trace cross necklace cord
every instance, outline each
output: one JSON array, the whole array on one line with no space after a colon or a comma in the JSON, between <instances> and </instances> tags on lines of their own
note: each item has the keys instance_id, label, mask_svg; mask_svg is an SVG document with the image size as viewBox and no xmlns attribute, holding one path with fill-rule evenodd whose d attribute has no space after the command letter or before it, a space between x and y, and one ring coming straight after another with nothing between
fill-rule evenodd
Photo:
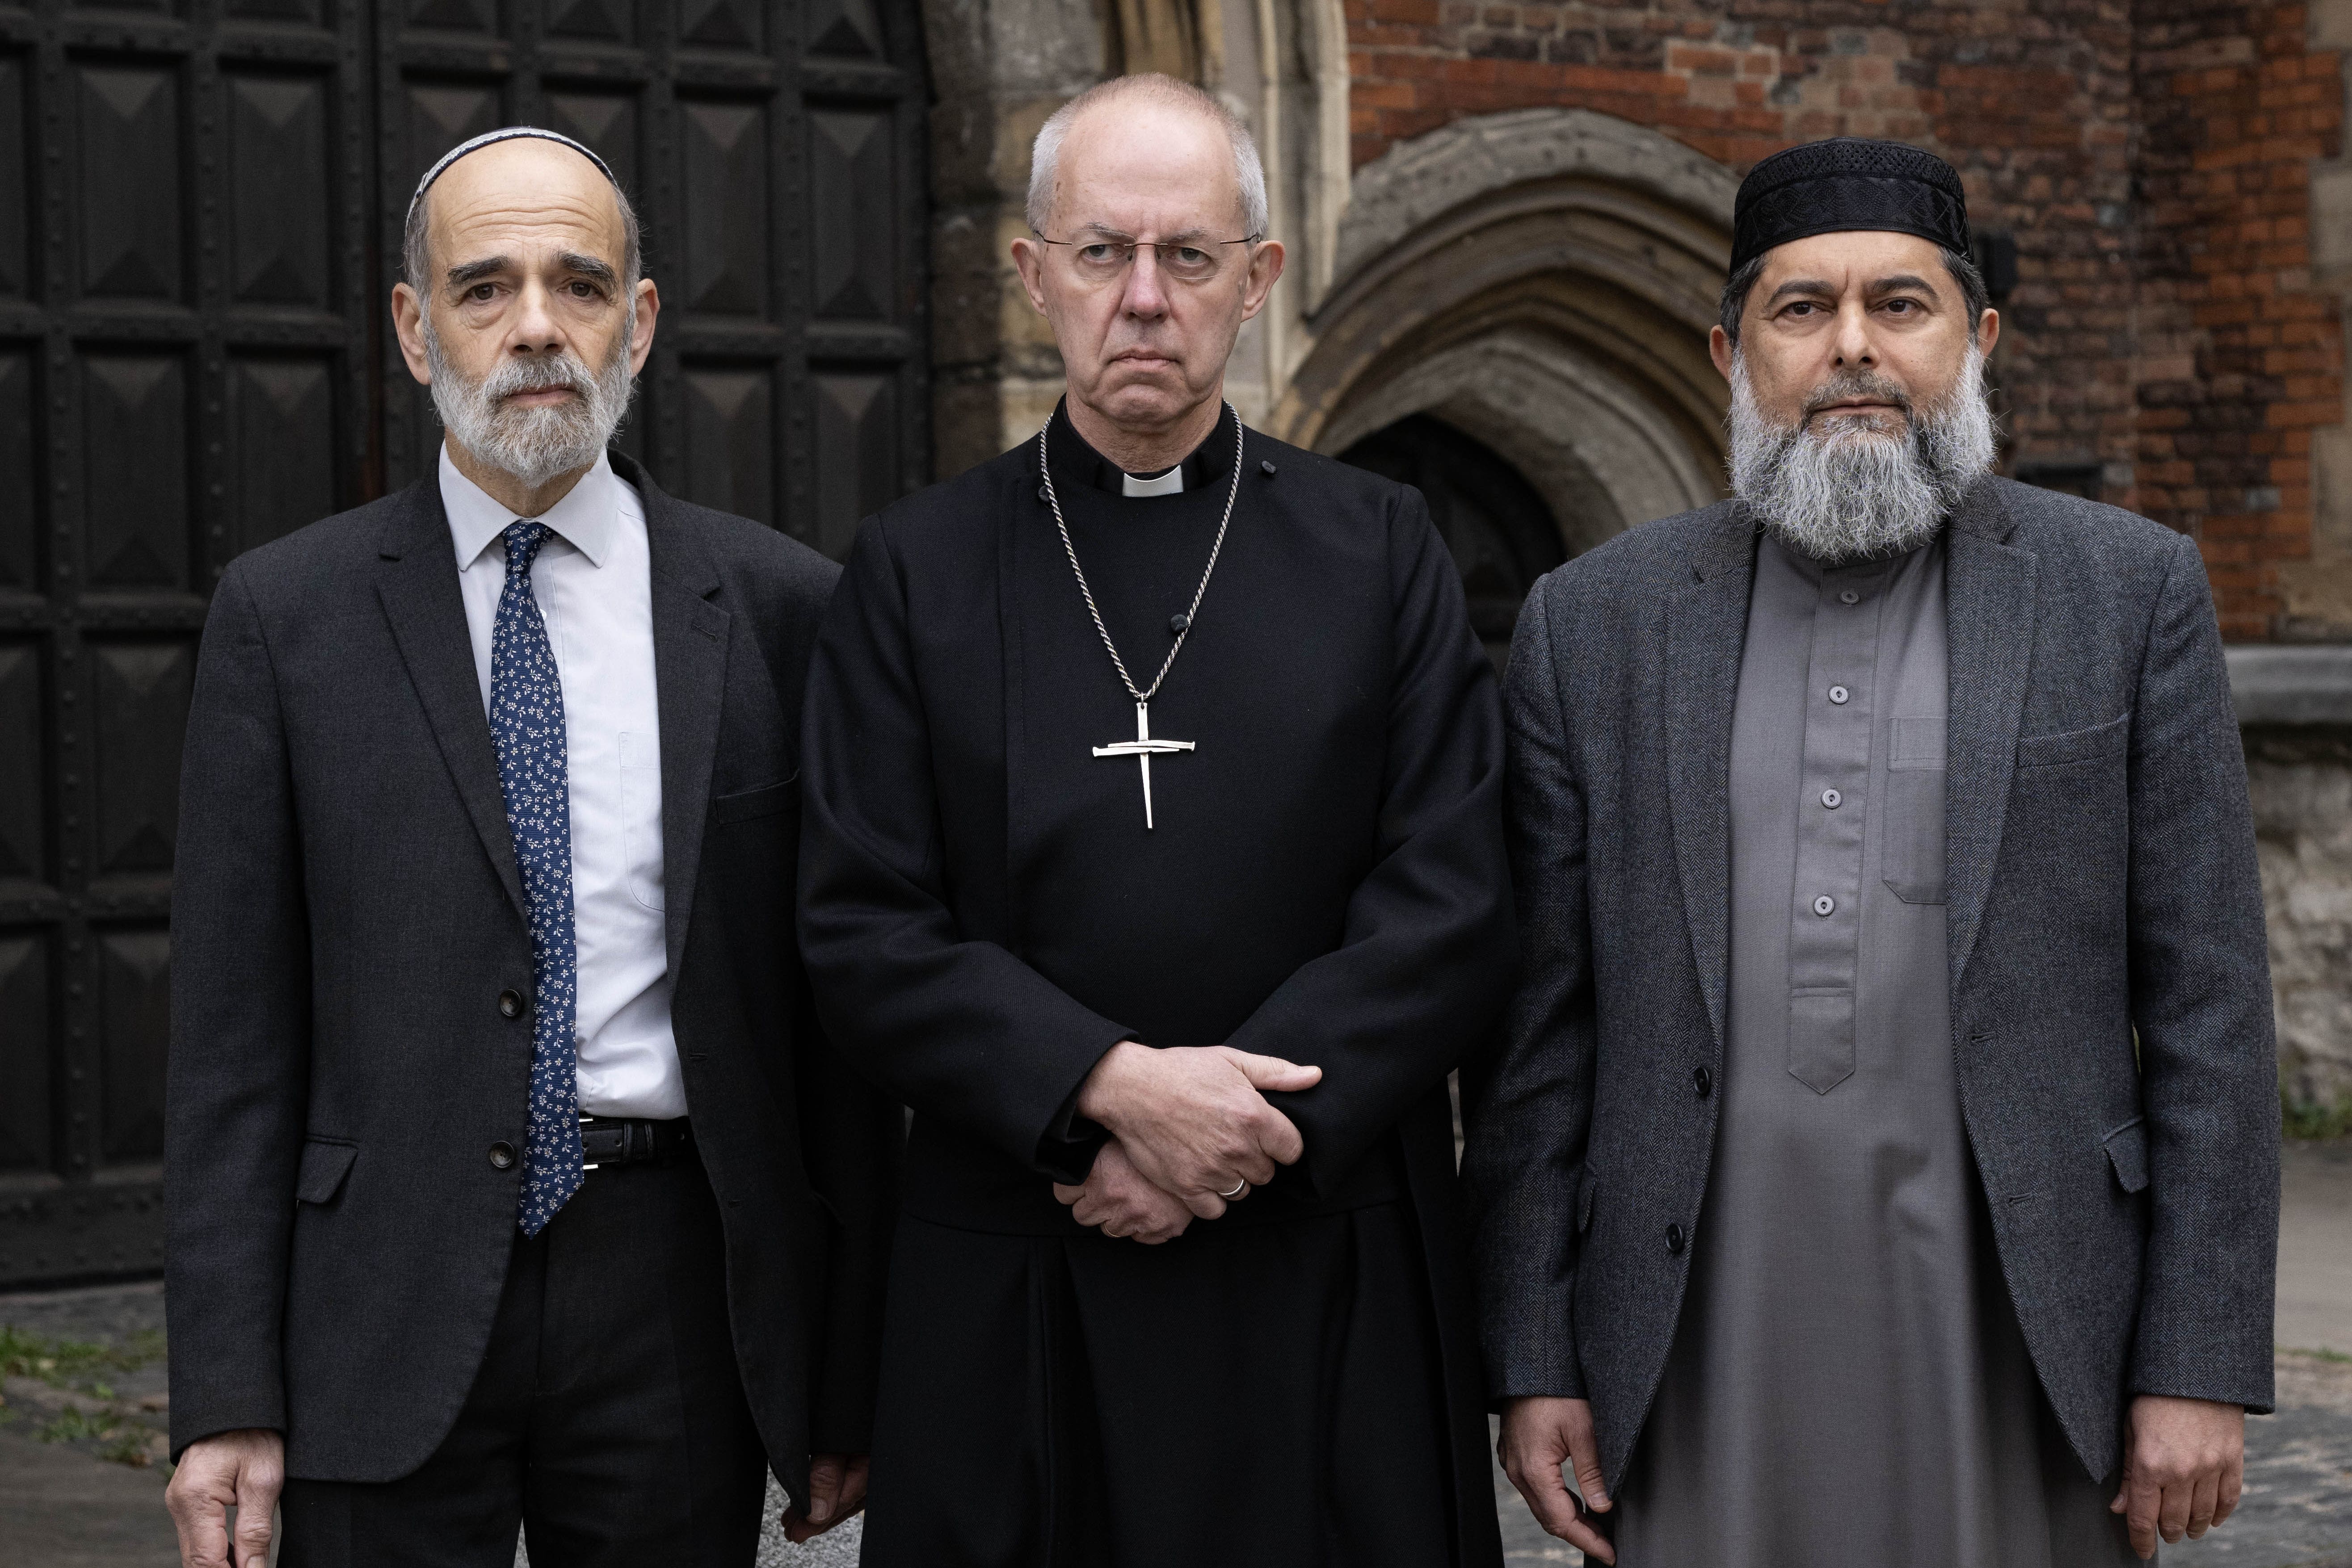
<instances>
[{"instance_id":1,"label":"cross necklace cord","mask_svg":"<svg viewBox=\"0 0 2352 1568\"><path fill-rule=\"evenodd\" d=\"M1138 689L1109 634L1079 562L1053 482L1047 442L1050 420L1038 437L1044 489L1087 607L1122 685L1136 702L1137 739L1092 748L1095 758L1135 758L1139 763L1148 832L1153 828L1150 765L1151 756L1196 750L1196 742L1152 738L1149 726L1148 705L1161 686L1188 637L1221 552L1237 497L1242 463L1243 428L1237 411L1228 403L1223 407L1234 424L1235 439L1228 496L1205 569L1164 663L1149 689Z\"/></svg>"}]
</instances>

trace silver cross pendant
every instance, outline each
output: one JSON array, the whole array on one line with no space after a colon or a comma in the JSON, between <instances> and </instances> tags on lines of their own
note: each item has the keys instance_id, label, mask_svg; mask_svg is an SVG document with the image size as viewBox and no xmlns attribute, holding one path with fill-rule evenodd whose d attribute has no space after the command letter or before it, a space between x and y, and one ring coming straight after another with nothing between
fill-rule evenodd
<instances>
[{"instance_id":1,"label":"silver cross pendant","mask_svg":"<svg viewBox=\"0 0 2352 1568\"><path fill-rule=\"evenodd\" d=\"M1139 701L1136 704L1137 740L1091 748L1096 758L1132 756L1139 762L1146 816L1147 831L1153 828L1150 764L1152 755L1195 751L1196 742L1151 738L1149 731L1148 703Z\"/></svg>"}]
</instances>

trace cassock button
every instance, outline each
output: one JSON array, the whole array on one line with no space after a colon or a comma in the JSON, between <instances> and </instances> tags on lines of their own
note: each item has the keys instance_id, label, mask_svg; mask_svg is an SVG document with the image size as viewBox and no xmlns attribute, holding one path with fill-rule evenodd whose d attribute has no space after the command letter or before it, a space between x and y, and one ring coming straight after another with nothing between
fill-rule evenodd
<instances>
[{"instance_id":1,"label":"cassock button","mask_svg":"<svg viewBox=\"0 0 2352 1568\"><path fill-rule=\"evenodd\" d=\"M1697 1096L1703 1099L1710 1096L1712 1086L1712 1074L1710 1068L1703 1064L1695 1068L1693 1076L1694 1086Z\"/></svg>"},{"instance_id":2,"label":"cassock button","mask_svg":"<svg viewBox=\"0 0 2352 1568\"><path fill-rule=\"evenodd\" d=\"M488 1162L495 1170L504 1171L512 1168L516 1162L516 1152L512 1144L504 1141L492 1142L488 1152Z\"/></svg>"},{"instance_id":3,"label":"cassock button","mask_svg":"<svg viewBox=\"0 0 2352 1568\"><path fill-rule=\"evenodd\" d=\"M516 990L509 989L499 993L497 1003L499 1012L504 1018L516 1019L522 1016L525 1006L524 997Z\"/></svg>"},{"instance_id":4,"label":"cassock button","mask_svg":"<svg viewBox=\"0 0 2352 1568\"><path fill-rule=\"evenodd\" d=\"M1268 458L1261 461L1261 468L1264 475L1269 478L1275 476L1277 470L1275 463Z\"/></svg>"},{"instance_id":5,"label":"cassock button","mask_svg":"<svg viewBox=\"0 0 2352 1568\"><path fill-rule=\"evenodd\" d=\"M1189 615L1184 613L1179 613L1171 616L1169 624L1171 634L1181 635L1189 629L1190 623Z\"/></svg>"},{"instance_id":6,"label":"cassock button","mask_svg":"<svg viewBox=\"0 0 2352 1568\"><path fill-rule=\"evenodd\" d=\"M1670 1224L1666 1228L1665 1235L1666 1246L1670 1254L1678 1256L1684 1251L1686 1238L1684 1229L1677 1224Z\"/></svg>"}]
</instances>

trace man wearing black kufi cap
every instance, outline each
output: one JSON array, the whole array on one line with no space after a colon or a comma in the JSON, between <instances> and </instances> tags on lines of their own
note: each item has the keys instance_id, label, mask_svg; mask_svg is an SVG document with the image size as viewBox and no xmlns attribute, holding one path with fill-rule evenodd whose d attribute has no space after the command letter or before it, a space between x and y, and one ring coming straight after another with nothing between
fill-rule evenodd
<instances>
[{"instance_id":1,"label":"man wearing black kufi cap","mask_svg":"<svg viewBox=\"0 0 2352 1568\"><path fill-rule=\"evenodd\" d=\"M796 1540L854 1512L862 1483L900 1116L835 1064L813 1019L793 937L795 742L802 678L837 569L769 527L675 500L610 443L651 349L660 304L627 198L595 153L554 132L517 125L457 146L416 186L392 311L402 353L446 426L436 464L409 488L239 556L214 594L188 721L175 879L166 1164L173 1477L167 1496L189 1568L510 1568L520 1529L541 1564L750 1568L771 1467L793 1495Z\"/></svg>"},{"instance_id":2,"label":"man wearing black kufi cap","mask_svg":"<svg viewBox=\"0 0 2352 1568\"><path fill-rule=\"evenodd\" d=\"M1982 369L2001 325L1972 266L1960 180L1940 158L1895 143L1837 139L1767 158L1743 183L1714 360L1730 383L1731 501L1638 528L1544 578L1523 612L1507 680L1513 856L1527 970L1496 1059L1465 1077L1465 1157L1491 1395L1505 1404L1504 1463L1542 1523L1602 1562L1751 1568L1793 1563L2044 1568L2126 1561L2225 1519L2240 1488L2243 1412L2269 1406L2277 1128L2270 985L2243 766L2205 570L2193 542L2125 511L1999 479Z\"/></svg>"}]
</instances>

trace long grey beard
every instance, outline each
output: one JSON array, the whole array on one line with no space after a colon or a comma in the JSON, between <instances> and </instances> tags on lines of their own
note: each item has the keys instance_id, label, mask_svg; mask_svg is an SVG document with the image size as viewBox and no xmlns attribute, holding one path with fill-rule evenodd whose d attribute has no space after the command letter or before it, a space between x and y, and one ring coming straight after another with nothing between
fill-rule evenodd
<instances>
[{"instance_id":1,"label":"long grey beard","mask_svg":"<svg viewBox=\"0 0 2352 1568\"><path fill-rule=\"evenodd\" d=\"M1992 468L1996 451L1992 417L1983 389L1983 353L1971 343L1959 378L1948 396L1928 410L1915 410L1898 387L1870 372L1843 373L1817 390L1808 403L1809 420L1791 427L1770 424L1757 406L1744 360L1735 353L1729 424L1732 490L1785 546L1827 565L1901 553L1930 541L1974 480ZM1899 436L1883 435L1857 419L1811 411L1856 395L1885 399L1904 410L1908 429Z\"/></svg>"},{"instance_id":2,"label":"long grey beard","mask_svg":"<svg viewBox=\"0 0 2352 1568\"><path fill-rule=\"evenodd\" d=\"M449 434L474 457L532 488L595 463L627 414L635 389L628 361L635 317L634 300L606 363L593 371L572 352L503 359L497 369L478 381L469 381L446 358L427 314L420 325L433 379L430 389L436 407ZM509 406L502 400L517 393L567 386L578 395L575 403L544 407Z\"/></svg>"}]
</instances>

